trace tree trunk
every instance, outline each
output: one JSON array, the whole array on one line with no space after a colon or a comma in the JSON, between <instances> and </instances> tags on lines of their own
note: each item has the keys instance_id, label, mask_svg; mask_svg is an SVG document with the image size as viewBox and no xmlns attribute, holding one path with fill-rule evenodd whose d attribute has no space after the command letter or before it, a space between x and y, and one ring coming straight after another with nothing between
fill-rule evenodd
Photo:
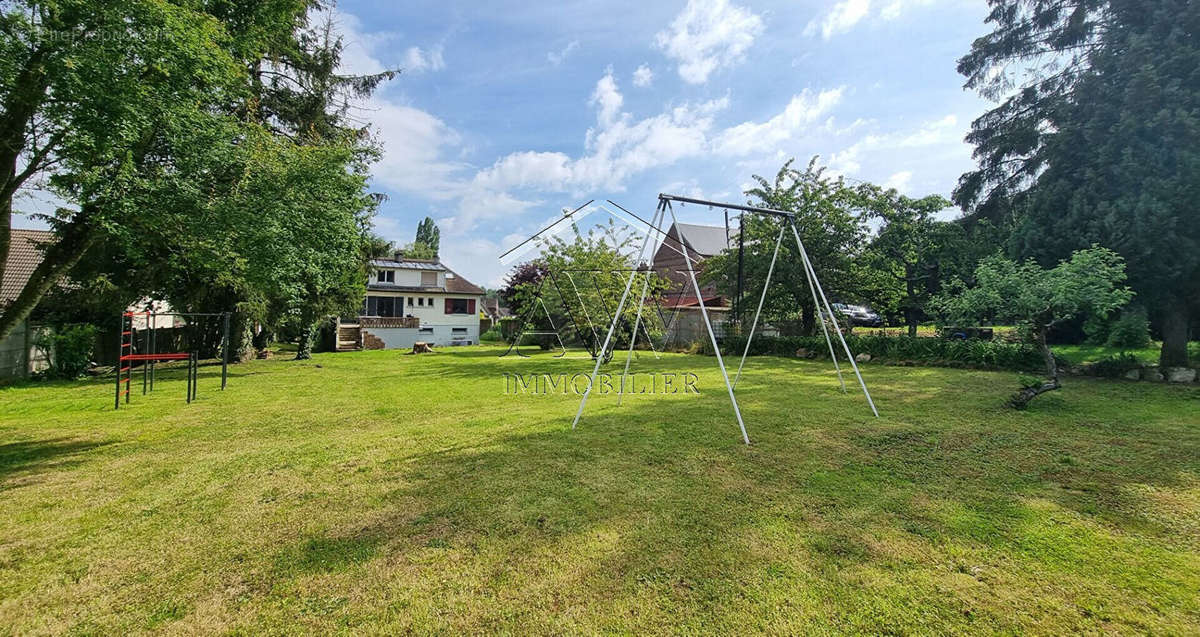
<instances>
[{"instance_id":1,"label":"tree trunk","mask_svg":"<svg viewBox=\"0 0 1200 637\"><path fill-rule=\"evenodd\" d=\"M7 92L6 98L0 106L0 281L3 279L11 243L11 221L13 197L19 188L42 167L50 153L45 149L34 149L25 157L26 165L18 174L18 162L28 149L27 126L47 97L44 62L47 52L40 48L32 52ZM15 325L15 321L5 329L6 321L0 322L0 341Z\"/></svg>"},{"instance_id":2,"label":"tree trunk","mask_svg":"<svg viewBox=\"0 0 1200 637\"><path fill-rule=\"evenodd\" d=\"M801 331L804 336L812 336L817 328L814 308L806 304L802 304L801 311Z\"/></svg>"},{"instance_id":3,"label":"tree trunk","mask_svg":"<svg viewBox=\"0 0 1200 637\"><path fill-rule=\"evenodd\" d=\"M915 285L912 265L905 264L905 273L906 295L904 312L909 336L915 338L918 330L917 310L915 306Z\"/></svg>"},{"instance_id":4,"label":"tree trunk","mask_svg":"<svg viewBox=\"0 0 1200 637\"><path fill-rule=\"evenodd\" d=\"M245 313L240 311L234 311L231 316L230 335L230 362L244 362L253 358L253 349L251 345L251 325Z\"/></svg>"},{"instance_id":5,"label":"tree trunk","mask_svg":"<svg viewBox=\"0 0 1200 637\"><path fill-rule=\"evenodd\" d=\"M42 298L80 259L96 240L96 234L88 221L90 217L86 208L63 228L57 241L46 248L42 262L37 266L17 298L0 315L0 341L4 340L20 322L26 319Z\"/></svg>"},{"instance_id":6,"label":"tree trunk","mask_svg":"<svg viewBox=\"0 0 1200 637\"><path fill-rule=\"evenodd\" d=\"M298 348L295 360L310 360L312 357L312 344L314 333L314 322L306 322L300 333Z\"/></svg>"},{"instance_id":7,"label":"tree trunk","mask_svg":"<svg viewBox=\"0 0 1200 637\"><path fill-rule=\"evenodd\" d=\"M1047 374L1047 380L1040 385L1024 387L1010 398L1009 404L1017 409L1023 409L1036 397L1041 394L1059 389L1061 386L1058 375L1056 362L1047 342L1047 334L1048 328L1040 325L1035 331L1035 339L1043 356Z\"/></svg>"},{"instance_id":8,"label":"tree trunk","mask_svg":"<svg viewBox=\"0 0 1200 637\"><path fill-rule=\"evenodd\" d=\"M1190 314L1186 303L1178 298L1171 298L1165 304L1162 324L1163 342L1160 354L1160 366L1164 368L1169 367L1187 367L1189 362L1187 349L1188 343Z\"/></svg>"}]
</instances>

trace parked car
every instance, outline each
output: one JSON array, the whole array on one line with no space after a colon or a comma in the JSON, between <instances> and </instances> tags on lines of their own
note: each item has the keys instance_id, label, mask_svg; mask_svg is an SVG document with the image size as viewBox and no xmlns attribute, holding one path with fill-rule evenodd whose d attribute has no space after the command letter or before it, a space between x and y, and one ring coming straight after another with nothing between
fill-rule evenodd
<instances>
[{"instance_id":1,"label":"parked car","mask_svg":"<svg viewBox=\"0 0 1200 637\"><path fill-rule=\"evenodd\" d=\"M856 305L850 305L839 303L833 303L832 306L835 311L845 316L855 326L876 327L880 327L884 326L884 322L881 316L868 306Z\"/></svg>"}]
</instances>

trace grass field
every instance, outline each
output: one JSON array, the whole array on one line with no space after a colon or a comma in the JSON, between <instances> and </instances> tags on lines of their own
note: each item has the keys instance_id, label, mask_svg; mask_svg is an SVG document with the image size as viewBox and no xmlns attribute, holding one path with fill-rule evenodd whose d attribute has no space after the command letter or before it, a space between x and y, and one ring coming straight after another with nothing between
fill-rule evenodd
<instances>
[{"instance_id":1,"label":"grass field","mask_svg":"<svg viewBox=\"0 0 1200 637\"><path fill-rule=\"evenodd\" d=\"M104 381L0 388L0 633L14 634L507 632L520 634L617 632L940 633L1200 633L1200 391L1191 387L1074 378L1021 413L1000 406L1014 388L1015 374L866 365L864 371L883 418L871 418L861 395L840 393L831 369L819 362L764 358L750 360L738 391L753 445L742 445L714 359L682 355L640 358L634 370L696 372L701 394L593 398L577 430L568 427L579 401L573 395L506 395L504 373L573 373L591 368L588 360L498 359L496 348L468 348L422 356L380 352L318 355L312 362L260 361L234 366L228 391L215 391L215 368L205 368L197 404L184 404L181 372L116 413Z\"/></svg>"}]
</instances>

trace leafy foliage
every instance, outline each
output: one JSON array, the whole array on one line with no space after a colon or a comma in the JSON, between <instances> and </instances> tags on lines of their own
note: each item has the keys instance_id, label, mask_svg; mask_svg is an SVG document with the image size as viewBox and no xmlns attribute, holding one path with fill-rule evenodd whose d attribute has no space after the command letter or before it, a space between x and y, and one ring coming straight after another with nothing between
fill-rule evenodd
<instances>
[{"instance_id":1,"label":"leafy foliage","mask_svg":"<svg viewBox=\"0 0 1200 637\"><path fill-rule=\"evenodd\" d=\"M1088 371L1093 375L1110 378L1120 378L1128 372L1142 367L1142 363L1134 356L1128 353L1122 353L1117 355L1104 358L1097 361L1088 366Z\"/></svg>"},{"instance_id":2,"label":"leafy foliage","mask_svg":"<svg viewBox=\"0 0 1200 637\"><path fill-rule=\"evenodd\" d=\"M968 140L975 144L979 168L963 176L954 199L977 214L1014 226L1011 248L1015 257L1033 257L1047 267L1072 252L1096 243L1117 251L1127 262L1129 279L1163 332L1162 365L1186 366L1189 323L1200 301L1200 225L1194 222L1200 167L1200 87L1195 70L1200 67L1200 4L1183 0L1143 3L1106 0L991 0L993 32L979 39L958 66L969 86L1003 102L974 122Z\"/></svg>"},{"instance_id":3,"label":"leafy foliage","mask_svg":"<svg viewBox=\"0 0 1200 637\"><path fill-rule=\"evenodd\" d=\"M1102 318L1128 302L1134 293L1120 284L1125 280L1124 263L1120 256L1108 249L1094 247L1076 252L1052 269L1044 269L1031 260L1019 263L997 256L984 260L977 269L973 288L957 282L933 302L944 319L959 325L975 324L988 320L1016 324L1030 330L1043 356L1048 382L1035 391L1027 387L1013 399L1014 406L1021 408L1039 393L1059 388L1058 366L1047 342L1047 331L1056 324L1085 313Z\"/></svg>"},{"instance_id":4,"label":"leafy foliage","mask_svg":"<svg viewBox=\"0 0 1200 637\"><path fill-rule=\"evenodd\" d=\"M35 339L35 345L45 356L50 366L42 372L43 377L55 379L74 379L83 376L91 366L99 329L91 324L74 324L39 331Z\"/></svg>"},{"instance_id":5,"label":"leafy foliage","mask_svg":"<svg viewBox=\"0 0 1200 637\"><path fill-rule=\"evenodd\" d=\"M420 249L424 252L431 255L427 257L416 257L419 258L437 258L439 253L440 245L440 230L432 218L428 216L418 224L413 249L416 250Z\"/></svg>"},{"instance_id":6,"label":"leafy foliage","mask_svg":"<svg viewBox=\"0 0 1200 637\"><path fill-rule=\"evenodd\" d=\"M899 363L919 363L925 365L1031 371L1042 367L1041 354L1034 345L1026 343L1010 343L998 341L968 340L900 336L868 335L846 335L847 343L855 354L868 353L874 359ZM823 335L786 337L755 336L750 348L750 355L794 356L803 349L812 358L828 358L828 348ZM721 340L722 353L738 356L745 350L745 336L729 336Z\"/></svg>"},{"instance_id":7,"label":"leafy foliage","mask_svg":"<svg viewBox=\"0 0 1200 637\"><path fill-rule=\"evenodd\" d=\"M597 351L604 339L626 287L630 286L630 296L621 313L612 343L629 343L639 312L637 301L644 286L647 290L647 300L661 298L661 293L668 287L666 279L637 262L633 254L641 243L625 229L610 221L608 225L590 229L585 235L576 225L570 241L552 236L542 240L542 250L538 259L516 266L499 295L522 321L527 315L538 330L550 330L550 321L565 334L564 340L574 339ZM655 313L642 308L638 338L643 338L647 332L656 339L664 327ZM539 290L546 312L537 305Z\"/></svg>"},{"instance_id":8,"label":"leafy foliage","mask_svg":"<svg viewBox=\"0 0 1200 637\"><path fill-rule=\"evenodd\" d=\"M919 321L923 318L928 300L939 288L945 270L952 270L958 256L968 254L963 245L967 239L961 224L938 221L934 215L950 206L950 202L936 194L916 200L900 194L894 189L885 190L869 183L858 188L868 215L882 223L867 253L871 269L885 278L884 287L899 286L897 305L905 319L910 335L915 337Z\"/></svg>"},{"instance_id":9,"label":"leafy foliage","mask_svg":"<svg viewBox=\"0 0 1200 637\"><path fill-rule=\"evenodd\" d=\"M865 219L860 214L862 198L840 178L827 177L814 156L803 171L792 167L793 160L786 162L771 181L757 175L753 177L759 186L746 191L754 205L794 213L796 226L809 257L831 302L853 295L861 280L856 259L862 255L867 239ZM789 227L783 233L770 289L763 307L763 321L782 321L799 317L803 332L809 334L816 326L816 310L799 250ZM747 299L757 299L765 283L775 245L782 229L780 219L752 214L742 215L744 292ZM706 260L701 278L706 283L713 283L731 298L736 295L738 258L736 246ZM745 303L753 308L756 301Z\"/></svg>"}]
</instances>

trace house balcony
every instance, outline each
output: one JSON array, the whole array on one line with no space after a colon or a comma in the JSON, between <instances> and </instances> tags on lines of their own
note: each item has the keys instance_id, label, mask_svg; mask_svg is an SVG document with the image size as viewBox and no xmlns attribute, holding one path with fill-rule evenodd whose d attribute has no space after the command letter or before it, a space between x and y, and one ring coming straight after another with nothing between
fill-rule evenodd
<instances>
[{"instance_id":1,"label":"house balcony","mask_svg":"<svg viewBox=\"0 0 1200 637\"><path fill-rule=\"evenodd\" d=\"M358 319L360 328L420 328L420 323L419 318L415 317L376 317L360 316Z\"/></svg>"}]
</instances>

